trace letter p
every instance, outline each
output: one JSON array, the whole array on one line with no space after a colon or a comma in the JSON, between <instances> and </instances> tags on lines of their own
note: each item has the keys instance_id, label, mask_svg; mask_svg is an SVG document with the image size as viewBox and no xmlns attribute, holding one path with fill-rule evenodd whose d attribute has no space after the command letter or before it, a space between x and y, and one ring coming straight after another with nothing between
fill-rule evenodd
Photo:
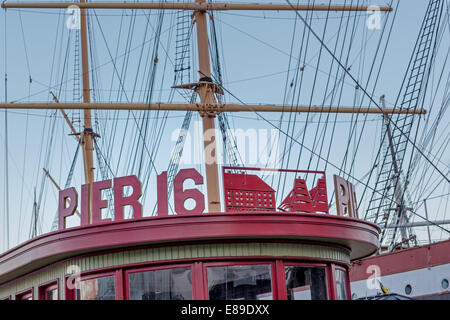
<instances>
[{"instance_id":1,"label":"letter p","mask_svg":"<svg viewBox=\"0 0 450 320\"><path fill-rule=\"evenodd\" d=\"M73 187L66 189L59 192L59 197L58 220L58 229L60 230L65 229L66 225L66 220L65 222L66 217L70 216L74 214L77 207L78 201L78 195L76 189ZM66 201L69 201L69 205L66 209Z\"/></svg>"}]
</instances>

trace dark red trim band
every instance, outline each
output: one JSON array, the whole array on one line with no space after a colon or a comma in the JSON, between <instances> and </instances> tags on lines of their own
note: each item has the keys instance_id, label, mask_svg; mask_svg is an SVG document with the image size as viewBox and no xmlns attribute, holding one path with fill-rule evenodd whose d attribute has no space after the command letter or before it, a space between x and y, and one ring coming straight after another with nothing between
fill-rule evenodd
<instances>
[{"instance_id":1,"label":"dark red trim band","mask_svg":"<svg viewBox=\"0 0 450 320\"><path fill-rule=\"evenodd\" d=\"M60 260L82 254L116 248L150 244L165 244L184 243L188 241L203 241L241 239L258 239L265 240L274 239L315 241L341 245L347 247L351 250L351 259L360 258L374 253L378 245L379 227L365 221L337 216L313 214L245 213L220 213L216 214L191 215L172 217L155 217L93 225L73 228L47 234L31 240L11 250L0 256L0 283Z\"/></svg>"},{"instance_id":2,"label":"dark red trim band","mask_svg":"<svg viewBox=\"0 0 450 320\"><path fill-rule=\"evenodd\" d=\"M371 257L362 260L354 261L350 274L351 282L367 279L371 274L365 272L370 265L376 265L380 267L381 276L385 276L398 273L446 264L450 263L450 240L444 241L425 246L402 250L397 252L389 253Z\"/></svg>"}]
</instances>

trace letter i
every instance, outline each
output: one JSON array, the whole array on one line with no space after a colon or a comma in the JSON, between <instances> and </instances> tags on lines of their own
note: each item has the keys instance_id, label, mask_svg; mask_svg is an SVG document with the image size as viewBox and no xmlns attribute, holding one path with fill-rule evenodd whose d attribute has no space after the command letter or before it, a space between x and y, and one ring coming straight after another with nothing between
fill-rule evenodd
<instances>
[{"instance_id":1,"label":"letter i","mask_svg":"<svg viewBox=\"0 0 450 320\"><path fill-rule=\"evenodd\" d=\"M167 171L165 171L161 173L161 174L157 176L157 211L158 209L157 215L161 217L162 216L168 216L168 190L167 175Z\"/></svg>"}]
</instances>

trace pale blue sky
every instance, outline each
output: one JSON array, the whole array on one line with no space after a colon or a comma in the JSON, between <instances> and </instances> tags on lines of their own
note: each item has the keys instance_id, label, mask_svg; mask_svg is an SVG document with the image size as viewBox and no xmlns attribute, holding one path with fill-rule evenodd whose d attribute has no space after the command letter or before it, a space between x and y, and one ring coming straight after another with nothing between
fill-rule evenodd
<instances>
[{"instance_id":1,"label":"pale blue sky","mask_svg":"<svg viewBox=\"0 0 450 320\"><path fill-rule=\"evenodd\" d=\"M303 25L293 13L261 12L218 12L214 14L218 33L225 88L246 103L283 103L286 82L292 81L295 68ZM66 14L60 9L9 9L0 13L0 73L3 77L7 61L8 85L8 101L28 102L51 101L48 91L60 92L59 101L72 101L74 40L67 45L68 31L65 26ZM45 165L45 152L49 139L50 111L14 110L8 113L9 139L10 247L27 239L30 226L34 187L40 194L42 183L42 166L46 166L60 185L64 185L76 146L67 126L58 113L50 157ZM139 70L133 101L143 101L143 71L147 54L153 47L154 28L157 21L157 12L137 12L127 72L123 79L126 95L117 96L121 88L116 77L111 85L111 78L122 71L126 33L131 22L131 11L111 10L96 10L97 17L92 15L94 47L92 51L91 68L95 69L96 101L126 101L131 98L136 74ZM422 0L405 0L400 3L378 83L373 96L376 102L383 93L389 106L395 101L419 30L428 1ZM365 23L368 13L357 13L353 47L347 64L353 74L363 85L368 75L382 30L367 30ZM174 41L174 13L168 12L165 17L160 42L159 59L152 101L167 101L173 79ZM320 48L318 41L310 37L299 104L307 105L311 99L313 105L322 103L331 60L327 52L322 52L316 81L315 94L311 96ZM381 121L378 116L368 116L362 143L351 174L360 180L369 170L379 143ZM155 160L156 171L160 172L166 169L174 143L171 139L172 133L182 125L184 112L170 112L160 148ZM0 110L0 224L1 228L0 251L5 250L5 235L4 110ZM48 232L56 211L57 192L47 179L44 185L40 214L42 232ZM340 166L347 143L350 116L339 115L330 161ZM230 125L236 129L273 129L250 112L229 115ZM116 139L105 135L99 140L100 145L114 141L112 166L116 166L121 133L125 127L127 112L121 112L119 116ZM343 28L338 32L340 13L331 12L324 40L332 49L336 37L344 37ZM344 82L340 106L352 106L361 100L361 93L355 90L355 84L347 77ZM443 218L449 201L446 197L434 199L429 205L431 219ZM446 113L439 136L430 151L435 155L448 136L450 117ZM305 145L312 147L318 115L309 116ZM313 14L311 25L317 34L322 35L326 14L322 12ZM449 44L448 26L437 60L437 66L443 63ZM106 133L111 127L111 113L98 113L98 119ZM81 153L72 184L78 188L83 181ZM296 117L297 128L292 135L302 137L299 132L307 118L306 113ZM329 201L332 193L332 175L337 171L329 166L327 172ZM440 184L436 190L429 190L436 196L450 192L448 185ZM438 166L448 172L450 157L446 151ZM299 167L303 170L308 164L310 154L304 150ZM153 208L154 199L150 196L143 214L150 215ZM153 194L156 177L152 171L148 193ZM439 67L432 73L431 92L439 76ZM264 114L274 124L279 125L279 115ZM435 111L441 106L442 86L435 101ZM117 175L133 174L125 170L123 158ZM63 76L62 67L67 52L69 61L68 69ZM437 239L447 236L433 227L433 237ZM296 29L290 67L289 61L294 25ZM194 115L190 133L194 134L195 122L200 120L199 115ZM142 64L138 65L143 40L145 43ZM287 166L296 168L297 159L294 155ZM386 1L371 1L358 3L384 5ZM231 95L225 94L226 102L238 102ZM204 168L197 164L188 164L183 167L195 167L202 172ZM415 189L414 198L421 199L418 184ZM110 58L117 54L116 72ZM4 101L4 83L2 79L0 98ZM126 144L131 144L131 133L128 127ZM68 115L75 121L79 116L77 111ZM300 148L294 144L292 153L297 156ZM429 169L429 174L434 180L440 177ZM184 102L180 95L175 95L174 101ZM189 146L192 153L198 153L200 149ZM292 92L287 92L287 102L291 101ZM147 20L152 24L145 35ZM287 131L289 125L284 121L282 128ZM318 170L322 170L324 163L319 161ZM388 21L392 22L394 13L390 13ZM162 114L152 113L149 117L158 117ZM281 136L281 149L286 137ZM382 22L388 17L382 13ZM422 239L425 233L418 229ZM423 206L418 212L424 215ZM366 98L362 105L369 105ZM373 81L368 88L372 92ZM317 159L312 159L315 168ZM336 65L332 73L336 75Z\"/></svg>"}]
</instances>

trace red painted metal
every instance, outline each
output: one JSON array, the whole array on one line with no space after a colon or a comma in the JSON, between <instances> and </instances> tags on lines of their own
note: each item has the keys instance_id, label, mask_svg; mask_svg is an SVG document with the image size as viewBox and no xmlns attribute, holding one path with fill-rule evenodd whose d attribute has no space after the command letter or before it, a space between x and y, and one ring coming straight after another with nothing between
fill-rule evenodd
<instances>
[{"instance_id":1,"label":"red painted metal","mask_svg":"<svg viewBox=\"0 0 450 320\"><path fill-rule=\"evenodd\" d=\"M279 256L275 258L292 263L313 265L317 264L332 263L347 268L351 265L332 259L328 259L304 257ZM217 257L195 258L189 259L188 262L203 263L226 260L229 261L242 260L240 261L267 260L274 259L274 256L234 256L232 257ZM169 260L162 260L120 265L120 267L125 269L130 268L155 267L169 267L172 265L186 263L186 259L171 259ZM100 254L109 254L135 250L156 248L165 246L163 244L144 245L122 248L110 249L77 255L78 259L97 256ZM65 258L65 259L49 264L44 267L3 283L0 285L0 289L23 280L54 267L61 265L72 260L74 258ZM303 244L314 244L329 247L339 248L345 250L350 254L350 249L340 245L314 241L299 241L286 239L276 240L266 239L263 243L280 243ZM83 272L83 275L88 275L100 272L110 272L116 270L118 266L112 266ZM232 243L236 243L237 240L212 240L202 242L202 244ZM248 243L255 242L260 243L262 240L250 239L240 240L237 243ZM193 241L187 241L182 245L192 245L198 243Z\"/></svg>"},{"instance_id":2,"label":"red painted metal","mask_svg":"<svg viewBox=\"0 0 450 320\"><path fill-rule=\"evenodd\" d=\"M197 189L189 189L183 190L183 184L185 180L190 179L194 181L197 186L203 184L203 177L197 170L193 169L182 169L175 177L173 182L174 194L174 207L176 213L181 215L185 215L195 213L203 213L205 208L205 204L204 195ZM196 203L195 207L189 210L185 208L184 204L187 199L193 199Z\"/></svg>"},{"instance_id":3,"label":"red painted metal","mask_svg":"<svg viewBox=\"0 0 450 320\"><path fill-rule=\"evenodd\" d=\"M133 208L133 218L142 218L142 206L138 199L142 196L141 183L138 178L134 175L131 176L129 176L114 178L114 220L117 221L124 220L124 212L123 208L128 205ZM123 197L123 188L126 186L130 186L133 190L132 194L127 197Z\"/></svg>"},{"instance_id":4,"label":"red painted metal","mask_svg":"<svg viewBox=\"0 0 450 320\"><path fill-rule=\"evenodd\" d=\"M323 175L317 181L317 185L309 192L305 180L299 177L295 179L293 189L286 197L278 208L279 210L287 212L295 212L314 213L318 212L329 213L326 182L324 171L296 170L275 169L242 167L223 167L224 200L226 212L233 212L261 210L276 211L275 194L275 190L272 188L256 175L248 174L247 171L271 171L296 173L319 174ZM241 173L233 173L237 171Z\"/></svg>"},{"instance_id":5,"label":"red painted metal","mask_svg":"<svg viewBox=\"0 0 450 320\"><path fill-rule=\"evenodd\" d=\"M108 207L108 201L101 198L101 191L107 189L111 188L111 180L103 180L105 181L100 181L92 183L92 207L91 211L92 221L93 224L99 223L103 223L112 220L110 219L102 219L101 209L104 209Z\"/></svg>"},{"instance_id":6,"label":"red painted metal","mask_svg":"<svg viewBox=\"0 0 450 320\"><path fill-rule=\"evenodd\" d=\"M204 262L200 261L198 262L194 262L192 269L193 287L193 297L197 300L207 300L208 298L208 292L207 294L208 287L204 277L203 278Z\"/></svg>"},{"instance_id":7,"label":"red painted metal","mask_svg":"<svg viewBox=\"0 0 450 320\"><path fill-rule=\"evenodd\" d=\"M59 215L59 219L58 223L59 227L60 230L65 228L65 218L74 214L77 206L78 196L76 189L72 187L61 191L59 193L59 210L58 208ZM70 199L70 203L68 207L66 209L66 200L67 200Z\"/></svg>"},{"instance_id":8,"label":"red painted metal","mask_svg":"<svg viewBox=\"0 0 450 320\"><path fill-rule=\"evenodd\" d=\"M124 287L124 283L125 274L123 269L121 268L117 270L116 269L115 276L116 298L116 300L125 300L125 297L128 292L127 287Z\"/></svg>"},{"instance_id":9,"label":"red painted metal","mask_svg":"<svg viewBox=\"0 0 450 320\"><path fill-rule=\"evenodd\" d=\"M450 263L450 240L440 242L423 246L380 255L371 257L361 260L354 261L350 274L351 282L368 279L373 273L366 273L367 269L370 265L376 265L380 267L380 276L385 276L403 272L431 267Z\"/></svg>"},{"instance_id":10,"label":"red painted metal","mask_svg":"<svg viewBox=\"0 0 450 320\"><path fill-rule=\"evenodd\" d=\"M168 216L168 192L167 171L163 172L157 176L157 215L161 217L164 216Z\"/></svg>"},{"instance_id":11,"label":"red painted metal","mask_svg":"<svg viewBox=\"0 0 450 320\"><path fill-rule=\"evenodd\" d=\"M310 192L311 197L313 206L316 212L330 213L329 212L327 194L326 179L324 175L323 177L318 179L316 187L313 188Z\"/></svg>"},{"instance_id":12,"label":"red painted metal","mask_svg":"<svg viewBox=\"0 0 450 320\"><path fill-rule=\"evenodd\" d=\"M320 174L325 175L325 171L304 170L286 169L263 168L253 167L239 167L227 166L223 166L222 169L225 173L226 170L249 171L259 171L276 172L280 172L301 173L305 173Z\"/></svg>"},{"instance_id":13,"label":"red painted metal","mask_svg":"<svg viewBox=\"0 0 450 320\"><path fill-rule=\"evenodd\" d=\"M283 211L294 212L315 213L315 211L312 202L311 197L307 188L305 180L297 178L294 183L294 188L283 201L279 208L279 209Z\"/></svg>"},{"instance_id":14,"label":"red painted metal","mask_svg":"<svg viewBox=\"0 0 450 320\"><path fill-rule=\"evenodd\" d=\"M91 200L90 202L91 196L91 185L89 184L83 184L81 187L81 209L80 216L81 214L80 221L80 225L82 226L90 224L89 219L90 206ZM59 230L63 230L60 227Z\"/></svg>"},{"instance_id":15,"label":"red painted metal","mask_svg":"<svg viewBox=\"0 0 450 320\"><path fill-rule=\"evenodd\" d=\"M305 240L338 244L350 247L352 259L372 254L377 250L379 228L368 222L351 218L326 215L291 213L287 214L261 212L249 214L235 213L204 214L169 217L150 217L137 220L129 220L72 228L46 234L28 241L17 247L6 252L0 256L0 282L10 273L15 274L20 270L25 273L65 258L83 253L105 250L121 247L163 243L185 243L189 241L210 241L219 238L223 240L240 239L276 239L280 241L287 239Z\"/></svg>"},{"instance_id":16,"label":"red painted metal","mask_svg":"<svg viewBox=\"0 0 450 320\"><path fill-rule=\"evenodd\" d=\"M276 277L277 289L278 299L283 300L287 300L287 292L285 274L285 264L283 260L278 259L275 262Z\"/></svg>"},{"instance_id":17,"label":"red painted metal","mask_svg":"<svg viewBox=\"0 0 450 320\"><path fill-rule=\"evenodd\" d=\"M299 178L295 179L294 186L293 190L287 196L279 207L279 209L283 211L296 212L315 213L318 212L329 213L326 182L325 175L317 180L317 185L309 192L304 179Z\"/></svg>"},{"instance_id":18,"label":"red painted metal","mask_svg":"<svg viewBox=\"0 0 450 320\"><path fill-rule=\"evenodd\" d=\"M335 266L334 264L330 264L328 265L327 266L327 283L328 295L328 299L332 300L336 300L336 285L335 270Z\"/></svg>"},{"instance_id":19,"label":"red painted metal","mask_svg":"<svg viewBox=\"0 0 450 320\"><path fill-rule=\"evenodd\" d=\"M276 211L275 198L275 191L259 177L255 175L243 173L223 172L224 184L225 206L225 212L261 211Z\"/></svg>"}]
</instances>

